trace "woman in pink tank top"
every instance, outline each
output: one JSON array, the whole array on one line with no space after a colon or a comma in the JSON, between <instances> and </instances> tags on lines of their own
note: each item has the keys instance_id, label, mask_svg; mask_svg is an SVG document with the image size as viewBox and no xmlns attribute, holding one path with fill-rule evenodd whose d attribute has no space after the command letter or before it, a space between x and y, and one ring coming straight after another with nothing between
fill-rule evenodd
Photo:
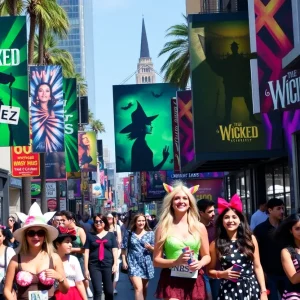
<instances>
[{"instance_id":1,"label":"woman in pink tank top","mask_svg":"<svg viewBox=\"0 0 300 300\"><path fill-rule=\"evenodd\" d=\"M38 204L34 203L30 208L28 216L22 213L16 213L25 226L14 232L14 238L21 244L17 250L17 255L13 257L8 267L5 281L4 294L6 299L13 299L12 289L14 281L17 286L17 299L25 300L32 299L54 299L54 282L58 281L58 289L63 293L67 293L69 286L68 282L65 278L64 268L60 258L53 250L52 242L58 235L57 229L47 224L47 223L53 216L55 212L48 212L43 215Z\"/></svg>"}]
</instances>

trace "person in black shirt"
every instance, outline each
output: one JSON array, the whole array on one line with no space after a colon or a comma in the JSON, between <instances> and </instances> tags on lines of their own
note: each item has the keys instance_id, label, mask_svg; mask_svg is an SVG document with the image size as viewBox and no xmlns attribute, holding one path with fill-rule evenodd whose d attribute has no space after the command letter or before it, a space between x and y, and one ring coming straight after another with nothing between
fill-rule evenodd
<instances>
[{"instance_id":1,"label":"person in black shirt","mask_svg":"<svg viewBox=\"0 0 300 300\"><path fill-rule=\"evenodd\" d=\"M109 225L106 217L99 214L93 217L94 224L93 225L93 232L87 234L87 239L84 246L85 250L84 260L85 268L85 274L86 278L92 281L94 292L94 300L101 300L102 290L102 282L104 287L105 300L113 300L113 274L117 271L118 265L118 248L116 239L114 233L108 231Z\"/></svg>"},{"instance_id":2,"label":"person in black shirt","mask_svg":"<svg viewBox=\"0 0 300 300\"><path fill-rule=\"evenodd\" d=\"M270 291L269 299L274 300L279 300L278 292L282 295L285 287L286 277L283 270L281 262L281 248L277 241L275 240L274 235L276 229L282 220L284 215L284 208L283 201L276 198L271 198L267 203L267 212L269 215L268 219L264 222L258 225L254 230L254 234L256 237L258 242L261 262L264 271L266 275L267 281L267 287Z\"/></svg>"}]
</instances>

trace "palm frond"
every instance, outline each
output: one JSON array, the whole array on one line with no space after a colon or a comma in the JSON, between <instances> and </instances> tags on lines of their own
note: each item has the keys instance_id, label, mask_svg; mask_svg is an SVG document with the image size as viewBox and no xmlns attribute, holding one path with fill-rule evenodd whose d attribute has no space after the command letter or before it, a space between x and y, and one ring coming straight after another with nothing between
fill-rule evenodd
<instances>
[{"instance_id":1,"label":"palm frond","mask_svg":"<svg viewBox=\"0 0 300 300\"><path fill-rule=\"evenodd\" d=\"M185 89L188 83L190 75L190 59L189 52L188 29L188 24L187 17L183 16L185 19L186 23L174 25L167 29L166 38L172 38L173 40L166 42L163 47L158 56L161 56L167 54L169 55L164 63L161 68L161 73L164 73L164 81L174 84L181 89Z\"/></svg>"}]
</instances>

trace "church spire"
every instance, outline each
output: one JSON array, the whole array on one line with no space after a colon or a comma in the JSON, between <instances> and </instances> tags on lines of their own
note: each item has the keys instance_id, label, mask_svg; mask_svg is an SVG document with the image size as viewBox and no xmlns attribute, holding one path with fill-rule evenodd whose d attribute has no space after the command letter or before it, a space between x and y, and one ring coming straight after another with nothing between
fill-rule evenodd
<instances>
[{"instance_id":1,"label":"church spire","mask_svg":"<svg viewBox=\"0 0 300 300\"><path fill-rule=\"evenodd\" d=\"M141 41L140 58L150 58L150 56L147 37L145 26L144 18L143 17L142 24L142 30Z\"/></svg>"}]
</instances>

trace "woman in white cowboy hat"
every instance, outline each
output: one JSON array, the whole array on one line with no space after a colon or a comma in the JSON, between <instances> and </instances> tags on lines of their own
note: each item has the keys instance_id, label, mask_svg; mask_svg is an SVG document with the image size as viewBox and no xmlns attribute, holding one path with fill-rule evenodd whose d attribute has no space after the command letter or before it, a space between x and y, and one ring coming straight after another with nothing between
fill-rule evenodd
<instances>
[{"instance_id":1,"label":"woman in white cowboy hat","mask_svg":"<svg viewBox=\"0 0 300 300\"><path fill-rule=\"evenodd\" d=\"M14 232L14 237L20 244L17 255L13 257L8 267L5 282L4 295L7 300L13 299L12 290L14 280L17 286L17 298L21 300L29 300L34 299L34 294L36 299L55 299L54 294L54 285L55 279L58 283L58 289L63 293L67 293L69 286L68 282L65 278L64 268L60 258L53 250L52 242L57 238L58 234L57 229L47 224L56 212L48 212L43 215L38 204L34 202L29 211L28 216L22 213L17 213L18 217L25 225Z\"/></svg>"}]
</instances>

